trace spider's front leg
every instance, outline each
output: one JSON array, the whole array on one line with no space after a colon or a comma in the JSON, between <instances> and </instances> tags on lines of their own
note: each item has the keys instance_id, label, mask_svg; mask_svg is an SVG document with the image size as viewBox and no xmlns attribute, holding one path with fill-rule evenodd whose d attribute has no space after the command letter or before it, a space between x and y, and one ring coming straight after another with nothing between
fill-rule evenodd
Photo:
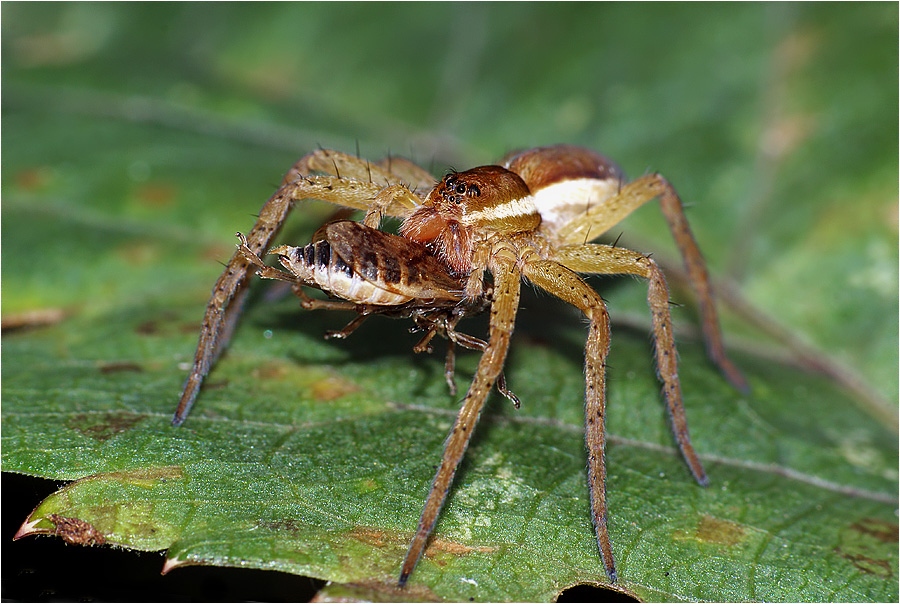
<instances>
[{"instance_id":1,"label":"spider's front leg","mask_svg":"<svg viewBox=\"0 0 900 604\"><path fill-rule=\"evenodd\" d=\"M660 198L660 207L682 256L689 280L697 296L703 334L708 355L732 384L743 393L749 392L749 386L742 373L727 355L723 341L706 263L693 235L684 213L683 205L674 187L659 173L644 176L622 186L617 194L592 207L560 228L556 234L560 241L569 245L581 244L607 231L643 204L655 198Z\"/></svg>"},{"instance_id":2,"label":"spider's front leg","mask_svg":"<svg viewBox=\"0 0 900 604\"><path fill-rule=\"evenodd\" d=\"M677 355L669 306L669 293L663 273L651 258L627 249L597 244L586 244L557 250L554 259L569 268L580 273L609 274L632 274L648 279L648 303L651 309L654 339L656 346L656 362L658 375L663 384L664 397L672 422L672 428L678 446L694 477L701 486L708 485L708 478L700 460L691 443L678 375Z\"/></svg>"},{"instance_id":3,"label":"spider's front leg","mask_svg":"<svg viewBox=\"0 0 900 604\"><path fill-rule=\"evenodd\" d=\"M311 170L332 171L337 172L340 166L354 174L361 172L366 163L342 154L318 151L303 158L288 172L282 185L263 206L255 224L248 234L246 247L252 254L261 255L269 247L284 223L295 202L300 199L317 199L355 209L368 210L372 202L384 188L385 184L346 178L336 175L309 175ZM254 267L239 249L232 257L214 286L204 317L191 371L185 383L172 423L177 426L184 422L210 369L229 341L246 296L246 287ZM391 174L375 166L379 176L389 179Z\"/></svg>"},{"instance_id":4,"label":"spider's front leg","mask_svg":"<svg viewBox=\"0 0 900 604\"><path fill-rule=\"evenodd\" d=\"M588 453L588 472L593 522L599 550L609 579L614 583L618 581L608 528L608 505L606 491L605 447L606 365L610 344L610 327L608 313L603 299L575 273L558 263L541 259L534 253L523 258L521 274L535 285L580 309L590 321L589 333L585 348L585 440Z\"/></svg>"},{"instance_id":5,"label":"spider's front leg","mask_svg":"<svg viewBox=\"0 0 900 604\"><path fill-rule=\"evenodd\" d=\"M422 555L446 498L456 472L466 450L488 394L501 373L508 349L519 301L520 287L520 275L516 265L516 254L512 249L502 248L495 251L492 269L494 280L493 300L490 311L489 339L480 360L472 383L463 402L457 418L446 440L441 464L434 478L415 534L403 564L399 581L401 588L406 583Z\"/></svg>"},{"instance_id":6,"label":"spider's front leg","mask_svg":"<svg viewBox=\"0 0 900 604\"><path fill-rule=\"evenodd\" d=\"M296 164L290 173L299 177L314 172L324 172L339 177L380 185L380 191L373 198L366 201L365 207L349 206L367 210L364 222L367 226L378 228L384 215L399 216L414 210L421 202L419 198L409 187L430 190L435 181L434 176L411 161L400 158L388 158L376 164L336 151L321 149L307 155Z\"/></svg>"}]
</instances>

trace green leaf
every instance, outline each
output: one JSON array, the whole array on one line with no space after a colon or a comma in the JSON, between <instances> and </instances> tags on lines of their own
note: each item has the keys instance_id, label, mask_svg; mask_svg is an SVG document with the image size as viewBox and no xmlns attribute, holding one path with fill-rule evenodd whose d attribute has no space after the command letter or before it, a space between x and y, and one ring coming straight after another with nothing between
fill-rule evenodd
<instances>
[{"instance_id":1,"label":"green leaf","mask_svg":"<svg viewBox=\"0 0 900 604\"><path fill-rule=\"evenodd\" d=\"M589 517L582 424L584 327L575 310L527 290L507 367L508 384L524 403L518 412L493 395L425 556L403 594L393 587L458 402L447 393L441 356L414 357L407 323L374 318L344 343L321 338L351 318L339 313L301 313L292 299L269 300L269 287L260 282L228 352L218 364L185 426L169 426L212 284L235 243L292 162L317 144L378 158L390 151L411 156L436 172L493 160L512 148L563 141L591 146L614 156L632 175L658 169L679 188L700 244L719 282L728 342L754 390L742 397L710 366L697 340L690 294L681 287L673 243L652 203L616 228L624 245L656 254L673 283L683 387L692 436L711 476L710 488L697 487L673 448L652 364L645 284L632 280L595 280L614 316L608 397L610 528L623 591L649 600L897 601L897 155L896 88L884 85L896 72L896 5L755 5L634 7L627 5L319 5L3 5L3 295L2 470L74 481L40 503L22 529L57 534L68 540L166 552L166 569L198 563L285 571L333 581L326 594L391 599L553 600L566 586L605 583ZM286 232L287 241L304 244L334 208L312 202L303 204ZM478 355L460 355L456 383L464 390ZM461 327L483 336L483 319Z\"/></svg>"}]
</instances>

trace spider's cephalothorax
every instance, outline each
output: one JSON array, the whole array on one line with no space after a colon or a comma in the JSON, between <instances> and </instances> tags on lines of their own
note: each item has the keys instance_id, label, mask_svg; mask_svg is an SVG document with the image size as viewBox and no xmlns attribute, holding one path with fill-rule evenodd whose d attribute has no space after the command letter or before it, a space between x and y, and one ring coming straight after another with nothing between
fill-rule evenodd
<instances>
[{"instance_id":1,"label":"spider's cephalothorax","mask_svg":"<svg viewBox=\"0 0 900 604\"><path fill-rule=\"evenodd\" d=\"M499 166L483 166L463 172L454 172L444 177L425 199L423 205L406 218L401 228L401 235L437 250L439 254L455 271L467 275L471 271L475 241L480 233L491 232L508 234L532 231L542 222L528 187L519 175Z\"/></svg>"},{"instance_id":2,"label":"spider's cephalothorax","mask_svg":"<svg viewBox=\"0 0 900 604\"><path fill-rule=\"evenodd\" d=\"M482 351L481 359L445 445L444 453L400 573L399 585L404 585L423 553L487 397L494 384L517 405L518 401L505 387L502 372L519 303L520 283L524 279L580 309L589 321L585 358L585 429L592 514L597 541L608 579L615 582L617 577L607 524L605 452L605 369L610 340L609 319L604 301L577 273L636 275L647 279L658 372L677 445L696 480L703 486L709 481L690 440L682 401L666 280L655 262L645 255L615 246L590 243L641 205L657 197L698 296L704 336L710 356L737 388L747 390L745 379L725 354L705 263L694 240L675 189L657 173L627 182L619 169L604 156L582 148L563 145L526 150L509 155L501 163L449 174L437 183L425 170L397 157L375 165L338 152L321 150L300 159L260 212L259 218L216 284L204 320L192 371L185 385L173 423L182 424L212 364L230 337L251 273L292 282L304 308L337 308L357 311L359 317L335 335L346 336L371 313L412 319L426 334L414 349L423 351L436 333L449 339L447 375L452 376L452 344ZM266 266L259 257L270 245L296 200L310 198L367 211L363 224L339 222L324 227L319 242L300 248L284 246L274 249L288 273ZM490 307L489 335L486 341L456 332L457 321ZM377 230L384 214L403 219L399 237ZM338 300L312 300L300 286L319 288ZM413 192L420 189L431 191L423 198Z\"/></svg>"}]
</instances>

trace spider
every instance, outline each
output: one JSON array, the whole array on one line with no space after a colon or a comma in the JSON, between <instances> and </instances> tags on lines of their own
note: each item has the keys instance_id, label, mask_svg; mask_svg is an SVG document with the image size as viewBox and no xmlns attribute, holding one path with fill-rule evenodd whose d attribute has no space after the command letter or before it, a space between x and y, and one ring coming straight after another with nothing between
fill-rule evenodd
<instances>
[{"instance_id":1,"label":"spider","mask_svg":"<svg viewBox=\"0 0 900 604\"><path fill-rule=\"evenodd\" d=\"M611 583L617 576L608 525L605 458L605 369L610 343L610 324L605 302L578 274L629 274L647 279L657 369L675 440L695 480L704 487L709 481L690 439L679 383L667 284L661 270L649 256L612 245L590 243L645 203L657 197L697 295L707 354L735 387L745 392L749 385L725 352L706 266L688 224L677 191L659 174L648 174L629 183L614 162L591 150L560 144L511 153L497 164L449 173L436 183L429 172L404 159L393 158L375 164L335 151L317 150L295 164L275 194L263 205L259 217L216 283L205 314L195 359L172 423L179 426L185 419L208 372L230 338L252 274L292 282L304 308L353 309L359 316L334 336L348 336L368 315L377 314L411 318L425 334L415 350L426 350L435 334L448 338L447 378L452 378L452 344L483 351L475 373L444 447L444 452L400 572L399 586L404 586L422 556L489 393L495 385L518 406L518 400L506 389L502 372L514 327L523 279L580 309L589 322L585 354L585 434L592 519L602 563ZM281 246L272 250L287 271L267 267L260 258L280 229L296 200L316 199L367 212L362 223L344 221L327 224L307 247ZM486 342L455 331L459 319L489 309L489 334ZM397 236L378 230L384 215L403 219ZM301 289L307 285L330 293L332 300L311 299ZM423 198L416 190L430 191Z\"/></svg>"}]
</instances>

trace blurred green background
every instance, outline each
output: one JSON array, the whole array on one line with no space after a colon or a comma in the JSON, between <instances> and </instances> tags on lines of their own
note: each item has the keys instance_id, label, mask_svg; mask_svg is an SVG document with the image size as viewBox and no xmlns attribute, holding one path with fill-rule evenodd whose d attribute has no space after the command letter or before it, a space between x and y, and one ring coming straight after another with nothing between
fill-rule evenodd
<instances>
[{"instance_id":1,"label":"blurred green background","mask_svg":"<svg viewBox=\"0 0 900 604\"><path fill-rule=\"evenodd\" d=\"M769 366L803 368L791 389L771 394L788 411L810 418L816 407L791 407L793 400L809 400L808 375L830 382L843 401L872 420L870 441L889 442L896 433L898 376L897 5L892 3L663 4L521 3L232 3L4 3L2 7L2 261L4 470L63 478L79 476L77 468L33 468L15 456L24 437L5 428L26 409L69 405L72 382L56 383L52 366L93 367L86 359L152 356L172 384L138 373L130 386L160 389L155 409L165 414L165 398L181 378L170 355L186 360L194 334L183 326L135 352L133 341L83 331L84 325L114 326L151 309L196 322L237 230L248 230L254 214L295 159L319 145L377 159L390 153L410 157L437 173L495 160L511 149L567 141L609 154L632 176L659 170L678 188L721 292L726 338L761 385ZM690 296L679 288L677 254L659 213L651 203L616 229L625 245L648 252L670 270L675 300L688 306L677 319L688 341L693 328ZM603 292L620 327L649 325L643 284L618 284ZM311 205L293 228L300 244L332 209ZM647 583L643 597L716 598L709 593ZM71 348L80 343L90 352L72 366ZM750 599L754 592L737 590L717 596ZM896 447L879 452L895 467ZM24 428L35 440L47 436L36 427Z\"/></svg>"},{"instance_id":2,"label":"blurred green background","mask_svg":"<svg viewBox=\"0 0 900 604\"><path fill-rule=\"evenodd\" d=\"M142 274L115 269L85 281L59 261L60 238L52 222L32 236L16 226L49 213L83 211L102 229L163 224L174 237L227 243L295 159L317 145L375 157L403 154L437 170L489 162L511 149L560 142L583 144L610 154L633 176L652 170L666 174L693 208L689 216L715 273L735 280L749 302L855 370L883 398L896 394L896 159L895 9L891 4L715 4L640 6L625 4L194 4L8 4L4 9L4 205L11 219L4 221L4 248L31 251L6 256L4 313L75 302L106 305L139 280L148 292L157 288ZM645 209L629 225L659 254L674 249L655 212ZM86 263L117 236L115 232L79 245Z\"/></svg>"}]
</instances>

